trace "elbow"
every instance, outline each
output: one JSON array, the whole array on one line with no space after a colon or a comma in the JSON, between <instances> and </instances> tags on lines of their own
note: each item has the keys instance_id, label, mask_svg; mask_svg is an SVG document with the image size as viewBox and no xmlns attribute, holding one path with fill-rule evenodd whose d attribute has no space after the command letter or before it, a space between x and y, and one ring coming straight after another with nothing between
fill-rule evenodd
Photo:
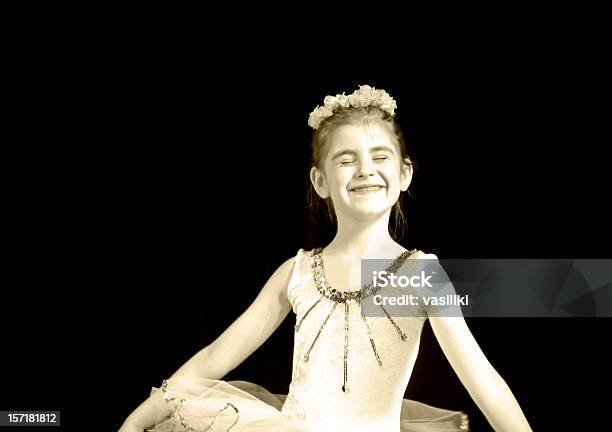
<instances>
[{"instance_id":1,"label":"elbow","mask_svg":"<svg viewBox=\"0 0 612 432\"><path fill-rule=\"evenodd\" d=\"M214 343L202 349L196 356L196 360L194 363L193 374L197 377L211 379L220 379L231 370L226 370L227 362L220 361L215 353L215 346Z\"/></svg>"},{"instance_id":2,"label":"elbow","mask_svg":"<svg viewBox=\"0 0 612 432\"><path fill-rule=\"evenodd\" d=\"M187 362L176 371L173 377L200 378L219 379L214 377L219 374L218 367L218 362L215 362L214 357L214 348L212 344L202 349L197 353ZM224 372L221 376L225 374Z\"/></svg>"},{"instance_id":3,"label":"elbow","mask_svg":"<svg viewBox=\"0 0 612 432\"><path fill-rule=\"evenodd\" d=\"M484 376L480 377L475 384L468 388L470 395L478 406L496 406L504 399L504 395L509 391L509 388L501 376L491 367L491 371Z\"/></svg>"}]
</instances>

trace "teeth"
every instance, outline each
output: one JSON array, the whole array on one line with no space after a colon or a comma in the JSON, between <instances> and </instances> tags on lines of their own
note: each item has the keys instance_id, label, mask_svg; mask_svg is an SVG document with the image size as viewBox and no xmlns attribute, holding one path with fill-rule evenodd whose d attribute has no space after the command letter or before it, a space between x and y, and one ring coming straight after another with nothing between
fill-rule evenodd
<instances>
[{"instance_id":1,"label":"teeth","mask_svg":"<svg viewBox=\"0 0 612 432\"><path fill-rule=\"evenodd\" d=\"M377 191L383 188L380 186L372 186L370 187L359 187L352 190L355 191Z\"/></svg>"}]
</instances>

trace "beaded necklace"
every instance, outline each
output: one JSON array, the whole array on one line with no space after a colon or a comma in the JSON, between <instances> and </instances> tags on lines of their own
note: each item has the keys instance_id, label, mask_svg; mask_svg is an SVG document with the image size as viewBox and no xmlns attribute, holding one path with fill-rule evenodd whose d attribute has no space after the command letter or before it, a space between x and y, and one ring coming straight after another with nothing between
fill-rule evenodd
<instances>
[{"instance_id":1,"label":"beaded necklace","mask_svg":"<svg viewBox=\"0 0 612 432\"><path fill-rule=\"evenodd\" d=\"M349 392L348 379L348 354L349 332L349 306L353 303L357 303L361 306L362 301L366 298L374 294L378 291L379 287L372 287L371 283L365 284L361 290L342 292L335 289L328 285L324 272L322 256L322 248L315 248L310 255L310 259L315 285L321 296L305 313L295 327L295 332L299 331L300 326L308 314L325 298L333 302L332 307L322 324L304 358L305 363L309 361L310 353L329 319L339 304L344 304L345 320L344 343L344 355L343 359L344 369L344 373L342 391L346 393ZM406 251L396 258L386 270L389 273L395 273L409 256L416 253L416 249L410 251ZM362 319L372 347L373 353L379 366L382 367L382 363L368 324L366 317L362 315ZM383 305L380 306L400 336L401 341L406 341L407 337L390 315Z\"/></svg>"}]
</instances>

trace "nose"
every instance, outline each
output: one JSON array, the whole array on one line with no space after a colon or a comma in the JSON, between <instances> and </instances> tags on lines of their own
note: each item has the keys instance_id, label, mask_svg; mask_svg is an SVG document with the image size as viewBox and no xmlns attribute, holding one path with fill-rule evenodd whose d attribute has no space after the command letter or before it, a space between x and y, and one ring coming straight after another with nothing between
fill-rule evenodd
<instances>
[{"instance_id":1,"label":"nose","mask_svg":"<svg viewBox=\"0 0 612 432\"><path fill-rule=\"evenodd\" d=\"M373 164L370 158L365 158L360 160L357 169L356 176L359 178L365 178L374 175L375 171L374 170Z\"/></svg>"}]
</instances>

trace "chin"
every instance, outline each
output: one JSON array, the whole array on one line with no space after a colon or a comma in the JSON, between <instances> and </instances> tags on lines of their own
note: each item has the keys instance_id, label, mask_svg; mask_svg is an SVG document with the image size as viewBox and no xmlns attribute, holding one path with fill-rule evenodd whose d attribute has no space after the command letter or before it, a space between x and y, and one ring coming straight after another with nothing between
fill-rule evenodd
<instances>
[{"instance_id":1,"label":"chin","mask_svg":"<svg viewBox=\"0 0 612 432\"><path fill-rule=\"evenodd\" d=\"M360 206L354 208L352 213L359 219L370 218L377 218L385 214L389 209L388 207L374 206Z\"/></svg>"}]
</instances>

